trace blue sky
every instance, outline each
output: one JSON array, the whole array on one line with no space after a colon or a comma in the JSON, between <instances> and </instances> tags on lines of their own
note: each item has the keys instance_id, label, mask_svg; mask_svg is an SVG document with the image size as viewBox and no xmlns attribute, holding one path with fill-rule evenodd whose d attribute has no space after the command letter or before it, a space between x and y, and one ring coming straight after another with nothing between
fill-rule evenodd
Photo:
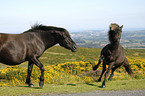
<instances>
[{"instance_id":1,"label":"blue sky","mask_svg":"<svg viewBox=\"0 0 145 96\"><path fill-rule=\"evenodd\" d=\"M132 28L134 29L138 28L142 28L145 29L145 0L0 0L0 32L3 33L21 33L31 28L30 27L30 26L36 23L41 23L41 24L54 26L63 27L70 31L79 30L93 30L108 29L108 27L113 21L113 23L117 23L120 25L124 25L124 29Z\"/></svg>"}]
</instances>

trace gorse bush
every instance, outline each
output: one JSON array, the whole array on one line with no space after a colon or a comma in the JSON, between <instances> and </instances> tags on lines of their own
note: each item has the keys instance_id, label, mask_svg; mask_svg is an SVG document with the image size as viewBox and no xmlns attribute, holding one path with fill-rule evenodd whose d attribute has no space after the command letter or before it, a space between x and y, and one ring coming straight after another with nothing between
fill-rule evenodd
<instances>
[{"instance_id":1,"label":"gorse bush","mask_svg":"<svg viewBox=\"0 0 145 96\"><path fill-rule=\"evenodd\" d=\"M84 67L87 67L88 63L82 62L71 62L73 63L68 62L63 64L50 65L46 65L44 66L45 70L44 79L45 77L45 83L54 84L67 84L84 83L88 83L92 81L91 77L83 76L82 77L78 76L78 74L82 74L87 71L91 70L91 69L91 64L90 67L86 68ZM0 77L1 81L0 86L14 86L23 84L25 82L27 74L27 68L24 68L17 66L13 67L8 67L5 69L0 70ZM40 73L41 73L39 68L35 66L34 66L31 77L33 83L34 82L39 82Z\"/></svg>"},{"instance_id":2,"label":"gorse bush","mask_svg":"<svg viewBox=\"0 0 145 96\"><path fill-rule=\"evenodd\" d=\"M95 74L95 71L92 71L92 66L96 65L97 63L97 61L91 62L85 62L81 61L79 62L68 62L60 64L50 65L46 65L44 66L45 70L44 79L45 77L45 83L52 84L68 84L85 83L89 83L94 81L98 79ZM23 68L18 66L14 66L12 67L8 67L4 69L0 70L0 86L19 86L25 83L26 78L27 74L27 68ZM118 68L115 72L115 77L114 75L113 80L117 80L132 79L145 79L145 60L140 58L129 59L128 57L128 59L131 65L132 71L133 69L134 75L131 77L129 76L123 67ZM32 82L39 82L40 73L41 73L39 68L35 66L33 67L31 78ZM100 66L98 70L102 70L102 66Z\"/></svg>"}]
</instances>

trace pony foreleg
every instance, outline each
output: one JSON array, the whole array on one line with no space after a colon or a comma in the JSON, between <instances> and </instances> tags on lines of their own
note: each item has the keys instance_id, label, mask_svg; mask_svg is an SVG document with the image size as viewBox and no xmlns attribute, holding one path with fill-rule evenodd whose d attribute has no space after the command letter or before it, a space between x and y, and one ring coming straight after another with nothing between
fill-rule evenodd
<instances>
[{"instance_id":1,"label":"pony foreleg","mask_svg":"<svg viewBox=\"0 0 145 96\"><path fill-rule=\"evenodd\" d=\"M101 63L100 58L98 64L93 67L94 72L97 68L98 68Z\"/></svg>"},{"instance_id":2,"label":"pony foreleg","mask_svg":"<svg viewBox=\"0 0 145 96\"><path fill-rule=\"evenodd\" d=\"M99 60L98 64L93 67L93 70L96 70L99 66L101 63L102 61L103 63L103 55L102 55Z\"/></svg>"},{"instance_id":3,"label":"pony foreleg","mask_svg":"<svg viewBox=\"0 0 145 96\"><path fill-rule=\"evenodd\" d=\"M112 67L113 67L114 63L110 63L112 64L109 64L108 70L106 71L104 80L102 84L102 88L105 88L105 83L108 76Z\"/></svg>"},{"instance_id":4,"label":"pony foreleg","mask_svg":"<svg viewBox=\"0 0 145 96\"><path fill-rule=\"evenodd\" d=\"M36 66L38 66L40 68L41 72L40 80L39 85L42 89L43 88L44 82L44 72L45 70L43 66L39 60L38 60L35 56L32 60Z\"/></svg>"},{"instance_id":5,"label":"pony foreleg","mask_svg":"<svg viewBox=\"0 0 145 96\"><path fill-rule=\"evenodd\" d=\"M34 86L31 82L31 78L30 78L32 71L33 67L33 63L29 61L28 67L28 71L27 75L26 82L27 83L29 87L34 87Z\"/></svg>"}]
</instances>

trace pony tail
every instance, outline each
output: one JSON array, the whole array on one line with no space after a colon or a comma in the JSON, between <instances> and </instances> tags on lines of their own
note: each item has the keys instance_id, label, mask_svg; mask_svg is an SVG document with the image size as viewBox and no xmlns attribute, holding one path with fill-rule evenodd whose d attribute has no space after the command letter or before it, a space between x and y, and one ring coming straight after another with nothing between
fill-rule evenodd
<instances>
[{"instance_id":1,"label":"pony tail","mask_svg":"<svg viewBox=\"0 0 145 96\"><path fill-rule=\"evenodd\" d=\"M132 76L133 72L130 65L128 64L129 65L124 65L125 69L130 76L131 74Z\"/></svg>"},{"instance_id":2,"label":"pony tail","mask_svg":"<svg viewBox=\"0 0 145 96\"><path fill-rule=\"evenodd\" d=\"M131 74L132 76L133 72L130 65L129 64L127 58L125 58L125 61L123 67L124 65L125 69L130 76Z\"/></svg>"}]
</instances>

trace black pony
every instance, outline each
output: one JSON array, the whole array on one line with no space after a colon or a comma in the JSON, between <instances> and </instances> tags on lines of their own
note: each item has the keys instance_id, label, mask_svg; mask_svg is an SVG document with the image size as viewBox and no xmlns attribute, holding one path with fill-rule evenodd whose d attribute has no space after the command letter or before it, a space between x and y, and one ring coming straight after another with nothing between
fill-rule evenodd
<instances>
[{"instance_id":1,"label":"black pony","mask_svg":"<svg viewBox=\"0 0 145 96\"><path fill-rule=\"evenodd\" d=\"M33 85L31 82L30 78L32 70L34 64L40 68L41 72L40 81L39 86L42 88L44 84L44 68L40 61L38 59L46 49L53 46L58 43L59 45L71 50L74 52L77 50L77 46L73 40L71 38L68 31L63 28L54 27L50 26L38 25L39 24L35 25L29 30L21 34L6 34L0 33L0 62L1 62L7 65L18 65L25 61L29 61L28 68L28 74L26 79L26 83L30 86L28 87L33 87Z\"/></svg>"},{"instance_id":2,"label":"black pony","mask_svg":"<svg viewBox=\"0 0 145 96\"><path fill-rule=\"evenodd\" d=\"M105 84L106 78L107 78L109 74L111 69L112 69L111 75L110 76L108 80L111 81L112 78L114 74L114 71L122 65L124 66L126 70L129 74L133 74L132 70L125 55L125 53L124 49L120 44L120 40L123 26L123 24L120 28L118 24L114 23L113 23L110 25L110 29L108 33L110 44L107 45L102 49L100 57L98 64L93 67L93 70L96 70L101 63L102 61L103 63L103 68L100 78L99 77L98 81L101 81L101 79L105 71L106 71L105 76L105 78L102 84L102 87L105 88ZM106 69L106 64L110 65L109 66L107 72Z\"/></svg>"}]
</instances>

